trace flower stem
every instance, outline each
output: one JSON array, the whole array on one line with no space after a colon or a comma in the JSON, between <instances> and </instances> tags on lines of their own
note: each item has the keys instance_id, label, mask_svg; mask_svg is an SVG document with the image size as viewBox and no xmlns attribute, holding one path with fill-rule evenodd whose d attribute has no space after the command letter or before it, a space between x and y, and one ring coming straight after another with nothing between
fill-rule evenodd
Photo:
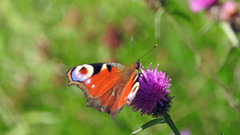
<instances>
[{"instance_id":1,"label":"flower stem","mask_svg":"<svg viewBox=\"0 0 240 135\"><path fill-rule=\"evenodd\" d=\"M175 126L169 114L166 114L164 117L165 121L169 126L175 134L176 135L181 135L177 128Z\"/></svg>"}]
</instances>

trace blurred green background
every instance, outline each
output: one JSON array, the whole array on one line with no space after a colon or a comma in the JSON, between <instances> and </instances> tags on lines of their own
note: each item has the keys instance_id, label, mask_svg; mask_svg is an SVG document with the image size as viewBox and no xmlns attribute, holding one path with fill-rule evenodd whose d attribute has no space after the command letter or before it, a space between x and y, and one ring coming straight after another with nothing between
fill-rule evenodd
<instances>
[{"instance_id":1,"label":"blurred green background","mask_svg":"<svg viewBox=\"0 0 240 135\"><path fill-rule=\"evenodd\" d=\"M204 12L194 14L190 12L187 0L181 1L177 0L167 1L167 7L158 9L153 0L132 0L110 1L98 0L94 1L86 0L0 0L0 124L0 134L7 135L74 135L78 134L85 135L106 135L129 134L144 123L152 119L149 115L140 116L140 113L131 111L131 107L126 107L117 115L115 119L111 119L106 113L101 113L92 108L86 107L86 101L82 91L75 86L68 87L66 73L71 67L85 63L108 62L115 61L129 66L133 61L133 56L130 37L134 37L135 60L140 57L156 43L158 47L148 55L141 60L142 66L147 67L153 62L152 68L160 64L158 69L166 72L172 79L171 95L174 97L170 114L179 130L187 130L193 135L212 134L239 134L240 116L239 102L240 92L240 69L239 48L234 48L219 24L210 20L205 16ZM147 129L139 133L139 135L173 134L171 130L166 124L160 124Z\"/></svg>"}]
</instances>

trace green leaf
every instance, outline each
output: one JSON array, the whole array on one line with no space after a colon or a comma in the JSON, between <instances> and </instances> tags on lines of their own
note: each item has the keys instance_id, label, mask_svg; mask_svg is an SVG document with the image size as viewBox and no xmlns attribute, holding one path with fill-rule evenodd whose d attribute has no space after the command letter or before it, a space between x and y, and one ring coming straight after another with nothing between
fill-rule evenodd
<instances>
[{"instance_id":1,"label":"green leaf","mask_svg":"<svg viewBox=\"0 0 240 135\"><path fill-rule=\"evenodd\" d=\"M135 134L149 127L156 125L156 124L165 123L165 122L164 118L158 118L153 120L152 120L144 124L140 127L133 131L131 134Z\"/></svg>"}]
</instances>

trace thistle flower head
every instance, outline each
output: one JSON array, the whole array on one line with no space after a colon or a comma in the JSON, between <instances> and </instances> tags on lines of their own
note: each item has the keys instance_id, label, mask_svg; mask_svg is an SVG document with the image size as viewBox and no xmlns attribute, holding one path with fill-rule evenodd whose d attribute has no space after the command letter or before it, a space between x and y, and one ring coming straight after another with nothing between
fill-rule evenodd
<instances>
[{"instance_id":1,"label":"thistle flower head","mask_svg":"<svg viewBox=\"0 0 240 135\"><path fill-rule=\"evenodd\" d=\"M141 110L141 115L146 114L154 116L154 117L163 116L167 113L170 107L170 103L172 98L167 94L171 91L167 89L172 85L169 83L172 79L168 77L165 72L159 71L157 71L158 65L157 65L156 69L151 69L151 64L150 66L146 71L142 66L141 69L142 72L139 77L140 87L135 98L131 104L132 107L133 105L133 110L136 111Z\"/></svg>"}]
</instances>

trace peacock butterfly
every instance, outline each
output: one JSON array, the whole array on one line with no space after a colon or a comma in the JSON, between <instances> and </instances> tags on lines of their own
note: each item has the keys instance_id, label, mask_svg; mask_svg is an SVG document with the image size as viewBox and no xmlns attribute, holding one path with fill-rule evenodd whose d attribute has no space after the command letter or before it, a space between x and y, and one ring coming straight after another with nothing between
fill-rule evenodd
<instances>
[{"instance_id":1,"label":"peacock butterfly","mask_svg":"<svg viewBox=\"0 0 240 135\"><path fill-rule=\"evenodd\" d=\"M101 112L105 112L109 114L111 118L114 118L118 112L120 112L125 105L129 105L133 100L139 88L138 76L139 76L138 70L139 68L139 60L129 66L125 66L121 64L117 63L103 63L85 64L73 67L67 73L67 77L69 82L69 86L72 85L77 85L83 92L86 98L88 107L93 107Z\"/></svg>"}]
</instances>

